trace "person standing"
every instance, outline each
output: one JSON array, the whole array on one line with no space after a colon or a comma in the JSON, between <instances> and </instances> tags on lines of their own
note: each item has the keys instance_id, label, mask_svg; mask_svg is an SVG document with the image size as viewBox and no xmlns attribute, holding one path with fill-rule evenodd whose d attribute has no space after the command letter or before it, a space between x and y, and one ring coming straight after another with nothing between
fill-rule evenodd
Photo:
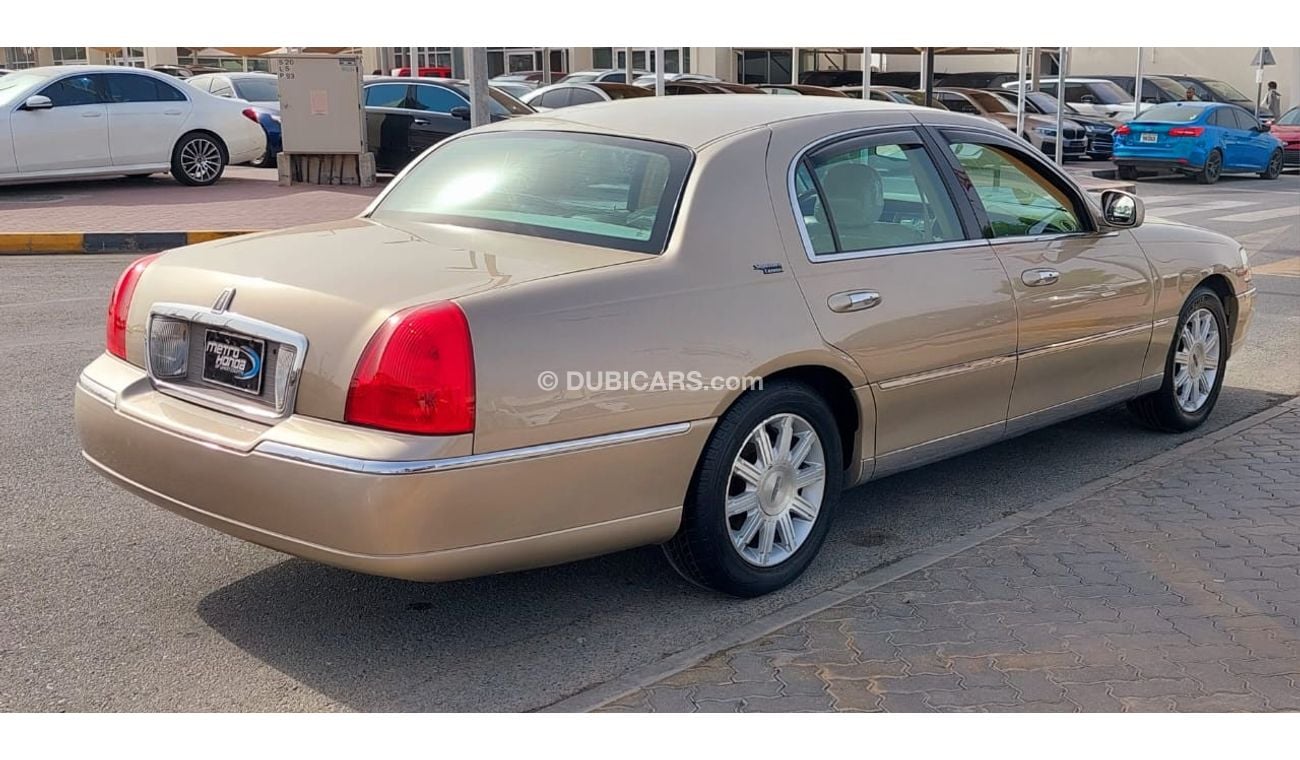
<instances>
[{"instance_id":1,"label":"person standing","mask_svg":"<svg viewBox=\"0 0 1300 760\"><path fill-rule=\"evenodd\" d=\"M1276 120L1281 117L1281 98L1276 81L1269 81L1267 85L1267 90L1261 102L1261 117Z\"/></svg>"}]
</instances>

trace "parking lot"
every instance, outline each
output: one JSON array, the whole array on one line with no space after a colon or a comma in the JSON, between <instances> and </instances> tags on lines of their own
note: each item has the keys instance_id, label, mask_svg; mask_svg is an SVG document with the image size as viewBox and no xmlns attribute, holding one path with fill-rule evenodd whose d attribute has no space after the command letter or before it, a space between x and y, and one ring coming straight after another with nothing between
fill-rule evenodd
<instances>
[{"instance_id":1,"label":"parking lot","mask_svg":"<svg viewBox=\"0 0 1300 760\"><path fill-rule=\"evenodd\" d=\"M677 578L654 547L548 569L435 585L364 576L291 558L208 530L147 504L97 477L81 459L71 419L72 387L81 368L102 351L106 295L130 256L0 257L0 381L6 385L0 418L0 608L0 710L535 710L704 642L864 573L999 520L1300 394L1300 178L1293 171L1277 181L1229 177L1208 188L1183 179L1144 179L1138 187L1149 213L1226 232L1249 250L1261 299L1248 347L1232 357L1220 403L1204 429L1185 435L1159 435L1140 428L1120 406L950 460L849 491L826 546L807 574L791 587L760 599L741 601L704 593ZM129 218L134 192L146 203L152 180L122 193L119 208L79 202L77 185L0 190L0 228L11 229L16 217L108 226ZM210 196L212 229L258 228L302 220L278 207L270 188L255 204L265 216L252 218ZM316 190L300 207L326 218L355 214L367 199L361 191ZM245 190L264 180L234 172L230 180L194 193ZM185 198L190 191L171 188L168 196Z\"/></svg>"}]
</instances>

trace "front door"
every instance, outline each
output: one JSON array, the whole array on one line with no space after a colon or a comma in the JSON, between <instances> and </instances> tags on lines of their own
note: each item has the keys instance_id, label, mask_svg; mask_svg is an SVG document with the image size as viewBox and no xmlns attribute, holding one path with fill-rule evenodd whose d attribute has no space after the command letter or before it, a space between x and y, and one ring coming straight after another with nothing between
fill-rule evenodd
<instances>
[{"instance_id":1,"label":"front door","mask_svg":"<svg viewBox=\"0 0 1300 760\"><path fill-rule=\"evenodd\" d=\"M175 86L145 74L125 73L111 73L103 75L106 86L110 149L114 166L128 166L150 164L165 164L170 160L171 152L182 132L191 108L190 102Z\"/></svg>"},{"instance_id":2,"label":"front door","mask_svg":"<svg viewBox=\"0 0 1300 760\"><path fill-rule=\"evenodd\" d=\"M1152 269L1129 231L1099 230L1086 200L1049 166L1009 139L974 131L944 130L950 150L991 235L994 247L1009 276L1019 316L1018 362L1009 411L1009 432L1042 420L1042 413L1064 416L1092 399L1100 403L1135 390L1151 339L1154 305Z\"/></svg>"},{"instance_id":3,"label":"front door","mask_svg":"<svg viewBox=\"0 0 1300 760\"><path fill-rule=\"evenodd\" d=\"M100 87L99 75L80 74L65 77L48 85L36 94L47 96L53 104L53 108L30 111L19 108L10 115L16 160L20 174L110 166L108 118Z\"/></svg>"},{"instance_id":4,"label":"front door","mask_svg":"<svg viewBox=\"0 0 1300 760\"><path fill-rule=\"evenodd\" d=\"M855 359L869 379L876 406L875 476L924 463L1001 437L1015 370L1016 318L1012 289L1001 263L971 221L968 207L964 217L936 163L935 146L927 143L916 129L894 129L841 139L807 153L796 167L793 179L794 203L804 250L790 255L791 263L822 337Z\"/></svg>"}]
</instances>

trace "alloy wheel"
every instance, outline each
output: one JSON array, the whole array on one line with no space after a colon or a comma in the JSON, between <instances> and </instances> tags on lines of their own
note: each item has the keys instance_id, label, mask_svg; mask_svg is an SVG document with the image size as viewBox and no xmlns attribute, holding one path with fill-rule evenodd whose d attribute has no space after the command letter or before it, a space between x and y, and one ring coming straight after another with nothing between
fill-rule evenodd
<instances>
[{"instance_id":1,"label":"alloy wheel","mask_svg":"<svg viewBox=\"0 0 1300 760\"><path fill-rule=\"evenodd\" d=\"M1207 178L1212 182L1218 178L1221 168L1221 162L1217 153L1212 153L1207 160L1204 170Z\"/></svg>"},{"instance_id":2,"label":"alloy wheel","mask_svg":"<svg viewBox=\"0 0 1300 760\"><path fill-rule=\"evenodd\" d=\"M201 182L211 179L216 175L221 166L221 152L219 147L211 140L201 137L196 137L187 142L181 149L180 158L181 167L187 176L193 180Z\"/></svg>"},{"instance_id":3,"label":"alloy wheel","mask_svg":"<svg viewBox=\"0 0 1300 760\"><path fill-rule=\"evenodd\" d=\"M1208 309L1200 308L1190 314L1180 332L1177 348L1174 357L1174 389L1177 402L1182 410L1193 414L1202 408L1211 395L1219 369L1221 344L1217 319Z\"/></svg>"},{"instance_id":4,"label":"alloy wheel","mask_svg":"<svg viewBox=\"0 0 1300 760\"><path fill-rule=\"evenodd\" d=\"M808 421L795 414L783 413L769 417L757 426L744 441L732 465L725 511L729 538L733 547L745 562L760 567L772 567L786 561L804 544L816 523L825 492L826 470L825 454L820 437Z\"/></svg>"}]
</instances>

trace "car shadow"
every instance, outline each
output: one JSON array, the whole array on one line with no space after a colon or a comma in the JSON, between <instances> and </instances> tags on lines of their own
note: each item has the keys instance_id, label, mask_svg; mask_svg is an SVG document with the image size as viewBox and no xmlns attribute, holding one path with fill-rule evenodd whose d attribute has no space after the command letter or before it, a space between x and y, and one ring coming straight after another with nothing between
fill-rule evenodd
<instances>
[{"instance_id":1,"label":"car shadow","mask_svg":"<svg viewBox=\"0 0 1300 760\"><path fill-rule=\"evenodd\" d=\"M1279 403L1286 395L1226 387L1217 410L1202 430L1165 436L1142 428L1119 406L847 491L823 553L797 584L755 601L731 599L695 588L673 573L655 546L549 568L441 584L422 584L363 575L290 558L214 591L199 601L198 614L215 631L247 653L346 708L364 711L513 711L534 709L699 643L880 566L941 543Z\"/></svg>"}]
</instances>

